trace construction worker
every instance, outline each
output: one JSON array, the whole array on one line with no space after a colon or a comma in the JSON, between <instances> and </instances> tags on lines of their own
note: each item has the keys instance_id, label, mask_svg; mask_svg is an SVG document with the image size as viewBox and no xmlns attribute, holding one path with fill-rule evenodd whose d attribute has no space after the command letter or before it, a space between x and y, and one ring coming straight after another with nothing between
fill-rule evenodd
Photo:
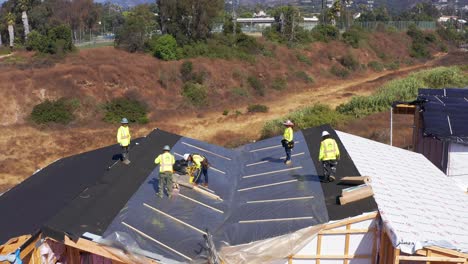
<instances>
[{"instance_id":1,"label":"construction worker","mask_svg":"<svg viewBox=\"0 0 468 264\"><path fill-rule=\"evenodd\" d=\"M170 148L167 144L163 149L163 154L158 155L154 162L160 165L159 172L159 190L158 194L160 198L163 198L164 193L164 189L166 189L170 199L172 197L173 185L173 166L175 163L175 158L170 152Z\"/></svg>"},{"instance_id":2,"label":"construction worker","mask_svg":"<svg viewBox=\"0 0 468 264\"><path fill-rule=\"evenodd\" d=\"M122 148L122 157L123 163L127 165L130 164L129 155L129 149L131 137L130 131L128 126L128 122L127 118L122 118L121 122L121 126L119 128L117 132L117 142L119 143Z\"/></svg>"},{"instance_id":3,"label":"construction worker","mask_svg":"<svg viewBox=\"0 0 468 264\"><path fill-rule=\"evenodd\" d=\"M207 158L199 154L190 154L186 153L185 155L184 153L184 159L187 161L193 162L195 165L196 169L193 176L194 176L194 180L193 182L195 186L200 184L201 182L201 175L202 173L204 177L204 181L202 185L202 186L207 187L208 187L208 169L209 165L208 160Z\"/></svg>"},{"instance_id":4,"label":"construction worker","mask_svg":"<svg viewBox=\"0 0 468 264\"><path fill-rule=\"evenodd\" d=\"M322 131L322 138L319 155L319 159L322 163L323 168L324 180L326 182L331 182L335 180L336 169L338 162L340 158L340 152L338 146L336 142L330 135L328 131Z\"/></svg>"},{"instance_id":5,"label":"construction worker","mask_svg":"<svg viewBox=\"0 0 468 264\"><path fill-rule=\"evenodd\" d=\"M282 124L286 127L286 128L284 132L282 142L281 140L282 145L285 149L286 155L285 164L289 165L290 163L291 165L291 151L294 145L293 136L294 136L292 127L294 126L294 123L289 120L288 120Z\"/></svg>"}]
</instances>

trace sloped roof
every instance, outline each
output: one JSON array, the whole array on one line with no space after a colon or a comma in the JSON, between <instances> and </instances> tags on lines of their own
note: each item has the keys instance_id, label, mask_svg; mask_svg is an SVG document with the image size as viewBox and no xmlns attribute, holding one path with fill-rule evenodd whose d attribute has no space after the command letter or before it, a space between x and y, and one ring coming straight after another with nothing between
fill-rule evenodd
<instances>
[{"instance_id":1,"label":"sloped roof","mask_svg":"<svg viewBox=\"0 0 468 264\"><path fill-rule=\"evenodd\" d=\"M326 126L295 133L296 146L293 152L293 165L289 168L282 163L284 151L279 144L279 137L251 144L232 150L211 145L158 130L154 131L131 150L131 163L129 167L119 163L109 171L104 170L112 163L111 157L120 151L115 147L85 154L93 158L72 160L53 174L64 179L49 190L52 196L60 197L59 193L70 188L67 183L72 179L81 182L81 177L89 177L88 181L76 187L63 202L41 218L36 225L42 226L43 234L61 240L65 234L75 239L87 232L106 236L119 230L131 234L143 249L179 260L187 259L140 234L136 229L191 258L197 257L203 239L201 233L208 227L213 234L217 245L224 243L233 245L284 234L312 225L376 210L376 205L371 197L365 201L341 206L336 205L336 198L346 186L319 183L321 171L317 158L321 130L326 129L335 135L330 127ZM172 200L156 198L158 168L152 162L165 144L174 146L173 150L178 158L185 152L198 152L208 157L212 166L210 173L210 188L223 198L223 202L216 202L182 187L180 196ZM342 157L338 170L338 178L345 176L358 176L358 172L344 149L342 149ZM11 202L16 199L34 200L35 191L31 189L32 195L11 190L9 201L0 196L0 202ZM48 178L55 165L51 165L32 177L36 181L40 178ZM3 227L22 225L21 215L13 215ZM26 229L1 235L6 239L34 229ZM37 216L30 214L28 224L38 220ZM25 203L23 210L33 210L32 206ZM41 208L48 206L51 199L41 204ZM44 187L41 181L32 189ZM195 228L178 223L175 218ZM43 184L55 182L52 178ZM99 159L93 155L107 156Z\"/></svg>"},{"instance_id":2,"label":"sloped roof","mask_svg":"<svg viewBox=\"0 0 468 264\"><path fill-rule=\"evenodd\" d=\"M412 152L341 132L337 132L360 173L371 177L374 194L380 213L394 246L400 248L403 252L412 254L417 250L425 246L434 245L458 250L464 252L468 252L468 196L458 188L455 182L444 174L421 154Z\"/></svg>"},{"instance_id":3,"label":"sloped roof","mask_svg":"<svg viewBox=\"0 0 468 264\"><path fill-rule=\"evenodd\" d=\"M443 140L460 143L468 144L468 89L455 89L419 89L419 93L417 102L419 102L423 111L424 133L425 136L431 136Z\"/></svg>"}]
</instances>

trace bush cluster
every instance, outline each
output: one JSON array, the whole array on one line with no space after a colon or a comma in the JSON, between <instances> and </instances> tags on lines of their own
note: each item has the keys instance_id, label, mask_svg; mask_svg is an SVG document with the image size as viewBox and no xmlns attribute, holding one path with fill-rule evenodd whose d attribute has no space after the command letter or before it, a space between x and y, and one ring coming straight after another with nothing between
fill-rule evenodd
<instances>
[{"instance_id":1,"label":"bush cluster","mask_svg":"<svg viewBox=\"0 0 468 264\"><path fill-rule=\"evenodd\" d=\"M380 62L376 61L373 61L369 62L367 66L373 70L377 72L380 72L384 70L384 65Z\"/></svg>"},{"instance_id":2,"label":"bush cluster","mask_svg":"<svg viewBox=\"0 0 468 264\"><path fill-rule=\"evenodd\" d=\"M336 40L339 39L340 33L339 35L339 31L335 26L329 25L321 24L314 27L311 31L312 37L317 41L328 42L332 40Z\"/></svg>"},{"instance_id":3,"label":"bush cluster","mask_svg":"<svg viewBox=\"0 0 468 264\"><path fill-rule=\"evenodd\" d=\"M359 43L360 45L361 40L365 39L365 35L362 29L356 27L352 27L345 32L342 35L343 42L353 47L354 48L359 48Z\"/></svg>"},{"instance_id":4,"label":"bush cluster","mask_svg":"<svg viewBox=\"0 0 468 264\"><path fill-rule=\"evenodd\" d=\"M199 107L203 106L207 104L208 92L207 88L202 84L198 83L190 82L188 82L183 85L182 91L182 95L193 105Z\"/></svg>"},{"instance_id":5,"label":"bush cluster","mask_svg":"<svg viewBox=\"0 0 468 264\"><path fill-rule=\"evenodd\" d=\"M286 79L280 77L276 77L273 81L271 85L271 88L275 90L285 90L283 89L287 88L287 83Z\"/></svg>"},{"instance_id":6,"label":"bush cluster","mask_svg":"<svg viewBox=\"0 0 468 264\"><path fill-rule=\"evenodd\" d=\"M345 68L341 66L339 66L333 65L330 70L331 73L336 76L340 78L347 78L350 74L350 72Z\"/></svg>"},{"instance_id":7,"label":"bush cluster","mask_svg":"<svg viewBox=\"0 0 468 264\"><path fill-rule=\"evenodd\" d=\"M247 81L251 87L255 90L258 95L263 96L264 96L265 90L264 92L265 88L263 82L256 77L254 76L249 76L247 79Z\"/></svg>"},{"instance_id":8,"label":"bush cluster","mask_svg":"<svg viewBox=\"0 0 468 264\"><path fill-rule=\"evenodd\" d=\"M25 44L26 49L36 51L42 53L57 54L62 55L68 52L71 52L74 48L72 41L72 36L71 29L66 25L59 25L48 30L47 35L43 35L36 31L31 31Z\"/></svg>"},{"instance_id":9,"label":"bush cluster","mask_svg":"<svg viewBox=\"0 0 468 264\"><path fill-rule=\"evenodd\" d=\"M129 122L134 123L146 124L149 121L147 115L148 110L146 105L139 101L134 99L124 98L116 98L109 102L104 105L105 114L104 121L111 123L119 123L123 117L127 118Z\"/></svg>"},{"instance_id":10,"label":"bush cluster","mask_svg":"<svg viewBox=\"0 0 468 264\"><path fill-rule=\"evenodd\" d=\"M295 77L307 83L314 83L314 79L306 73L303 71L299 71L295 73Z\"/></svg>"},{"instance_id":11,"label":"bush cluster","mask_svg":"<svg viewBox=\"0 0 468 264\"><path fill-rule=\"evenodd\" d=\"M255 104L253 105L249 105L247 109L248 112L251 113L264 113L268 112L269 108L267 106L259 104Z\"/></svg>"},{"instance_id":12,"label":"bush cluster","mask_svg":"<svg viewBox=\"0 0 468 264\"><path fill-rule=\"evenodd\" d=\"M428 49L428 44L434 42L436 39L435 35L431 33L425 33L416 26L414 24L409 26L407 33L412 39L412 43L410 49L410 56L414 57L415 58L431 58L431 55Z\"/></svg>"},{"instance_id":13,"label":"bush cluster","mask_svg":"<svg viewBox=\"0 0 468 264\"><path fill-rule=\"evenodd\" d=\"M348 69L348 70L355 71L359 69L360 65L359 61L351 54L347 54L345 55L339 59L340 64L344 67Z\"/></svg>"},{"instance_id":14,"label":"bush cluster","mask_svg":"<svg viewBox=\"0 0 468 264\"><path fill-rule=\"evenodd\" d=\"M47 100L35 106L34 107L30 115L31 120L38 124L54 123L67 124L71 122L74 118L73 112L79 105L79 101L62 98L57 100Z\"/></svg>"}]
</instances>

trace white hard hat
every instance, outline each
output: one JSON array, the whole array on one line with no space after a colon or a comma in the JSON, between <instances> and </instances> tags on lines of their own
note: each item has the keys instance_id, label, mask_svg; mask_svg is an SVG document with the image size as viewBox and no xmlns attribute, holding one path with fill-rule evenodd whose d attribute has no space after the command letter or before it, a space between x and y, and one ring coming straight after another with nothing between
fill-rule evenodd
<instances>
[{"instance_id":1,"label":"white hard hat","mask_svg":"<svg viewBox=\"0 0 468 264\"><path fill-rule=\"evenodd\" d=\"M323 131L322 133L322 137L329 136L330 135L328 131Z\"/></svg>"},{"instance_id":2,"label":"white hard hat","mask_svg":"<svg viewBox=\"0 0 468 264\"><path fill-rule=\"evenodd\" d=\"M283 125L288 126L292 126L295 124L290 120L288 120L284 122Z\"/></svg>"},{"instance_id":3,"label":"white hard hat","mask_svg":"<svg viewBox=\"0 0 468 264\"><path fill-rule=\"evenodd\" d=\"M183 158L185 158L183 159L187 161L190 155L191 154L186 153L187 154L184 154Z\"/></svg>"},{"instance_id":4,"label":"white hard hat","mask_svg":"<svg viewBox=\"0 0 468 264\"><path fill-rule=\"evenodd\" d=\"M163 148L163 150L168 151L170 151L170 146L169 145L165 145Z\"/></svg>"}]
</instances>

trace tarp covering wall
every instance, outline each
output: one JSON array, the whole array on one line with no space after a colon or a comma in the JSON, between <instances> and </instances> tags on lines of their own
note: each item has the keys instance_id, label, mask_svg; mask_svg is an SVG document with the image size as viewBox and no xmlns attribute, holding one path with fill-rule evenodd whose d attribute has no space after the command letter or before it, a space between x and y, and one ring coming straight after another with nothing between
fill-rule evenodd
<instances>
[{"instance_id":1,"label":"tarp covering wall","mask_svg":"<svg viewBox=\"0 0 468 264\"><path fill-rule=\"evenodd\" d=\"M371 177L373 191L382 219L394 246L400 248L402 252L411 254L425 246L435 245L468 253L468 212L467 208L468 202L468 196L460 190L453 180L448 177L423 156L419 154L341 132L337 132L340 138L361 174Z\"/></svg>"}]
</instances>

